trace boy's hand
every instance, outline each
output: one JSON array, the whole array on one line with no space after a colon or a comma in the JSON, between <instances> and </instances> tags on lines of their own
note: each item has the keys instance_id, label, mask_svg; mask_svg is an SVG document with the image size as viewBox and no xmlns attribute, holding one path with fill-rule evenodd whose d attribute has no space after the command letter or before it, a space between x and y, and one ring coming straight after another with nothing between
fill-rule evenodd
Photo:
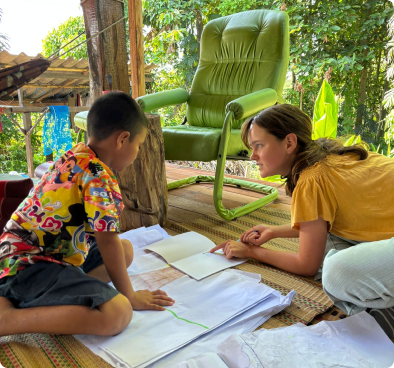
<instances>
[{"instance_id":1,"label":"boy's hand","mask_svg":"<svg viewBox=\"0 0 394 368\"><path fill-rule=\"evenodd\" d=\"M155 310L162 311L166 309L162 306L172 306L175 302L172 298L168 297L164 291L158 290L152 292L148 290L142 290L134 292L133 296L129 298L131 304L134 310Z\"/></svg>"},{"instance_id":2,"label":"boy's hand","mask_svg":"<svg viewBox=\"0 0 394 368\"><path fill-rule=\"evenodd\" d=\"M222 243L218 245L210 250L210 254L218 250L219 249L223 249L224 254L228 260L234 257L239 258L249 258L251 257L251 253L250 248L252 246L244 243L230 240L227 241Z\"/></svg>"}]
</instances>

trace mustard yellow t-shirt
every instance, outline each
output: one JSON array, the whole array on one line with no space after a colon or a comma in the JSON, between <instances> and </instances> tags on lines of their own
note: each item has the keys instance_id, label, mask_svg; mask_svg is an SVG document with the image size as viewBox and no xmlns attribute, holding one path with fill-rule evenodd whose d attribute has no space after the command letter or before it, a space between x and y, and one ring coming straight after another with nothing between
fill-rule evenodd
<instances>
[{"instance_id":1,"label":"mustard yellow t-shirt","mask_svg":"<svg viewBox=\"0 0 394 368\"><path fill-rule=\"evenodd\" d=\"M394 159L371 152L365 160L358 160L358 155L353 154L335 155L330 155L325 159L306 169L301 173L292 197L291 221L293 229L299 230L299 223L316 220L320 217L328 222L328 231L335 235L348 239L358 241L376 241L394 237Z\"/></svg>"}]
</instances>

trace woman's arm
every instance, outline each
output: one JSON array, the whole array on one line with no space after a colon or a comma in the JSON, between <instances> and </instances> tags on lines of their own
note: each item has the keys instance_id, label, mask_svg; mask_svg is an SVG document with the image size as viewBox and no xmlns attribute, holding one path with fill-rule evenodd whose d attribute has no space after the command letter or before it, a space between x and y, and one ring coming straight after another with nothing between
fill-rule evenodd
<instances>
[{"instance_id":1,"label":"woman's arm","mask_svg":"<svg viewBox=\"0 0 394 368\"><path fill-rule=\"evenodd\" d=\"M327 236L327 223L324 219L320 218L317 220L308 222L300 223L299 238L299 253L283 252L252 246L250 246L250 257L292 273L305 276L313 276L317 274L323 260Z\"/></svg>"},{"instance_id":2,"label":"woman's arm","mask_svg":"<svg viewBox=\"0 0 394 368\"><path fill-rule=\"evenodd\" d=\"M225 255L229 258L235 257L240 258L253 258L259 261L276 267L292 273L304 276L314 276L318 271L323 260L327 236L327 223L324 219L320 218L317 220L308 222L300 223L299 238L299 252L295 253L272 250L240 242L229 241L214 248L211 251L223 248ZM286 234L288 238L289 231L281 229L277 234Z\"/></svg>"}]
</instances>

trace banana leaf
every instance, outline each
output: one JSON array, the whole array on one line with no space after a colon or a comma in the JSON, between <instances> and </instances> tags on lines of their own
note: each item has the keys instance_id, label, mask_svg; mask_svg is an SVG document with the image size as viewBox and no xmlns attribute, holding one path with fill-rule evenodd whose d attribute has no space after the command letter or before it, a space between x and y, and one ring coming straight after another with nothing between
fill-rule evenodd
<instances>
[{"instance_id":1,"label":"banana leaf","mask_svg":"<svg viewBox=\"0 0 394 368\"><path fill-rule=\"evenodd\" d=\"M324 80L315 103L314 109L313 122L313 131L312 138L313 140L324 137L331 138L335 139L337 134L338 112L338 104L335 98L334 92L328 82Z\"/></svg>"}]
</instances>

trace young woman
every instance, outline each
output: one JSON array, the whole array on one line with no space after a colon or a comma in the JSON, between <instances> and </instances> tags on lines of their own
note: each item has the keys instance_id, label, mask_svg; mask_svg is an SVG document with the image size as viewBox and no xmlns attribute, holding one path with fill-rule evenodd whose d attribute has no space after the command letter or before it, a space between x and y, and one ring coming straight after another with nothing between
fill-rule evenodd
<instances>
[{"instance_id":1,"label":"young woman","mask_svg":"<svg viewBox=\"0 0 394 368\"><path fill-rule=\"evenodd\" d=\"M350 315L366 310L374 317L390 337L394 336L394 159L368 152L361 146L345 147L337 141L323 138L312 141L312 120L295 106L283 104L266 109L244 124L242 134L243 142L254 150L251 158L259 166L261 177L280 175L286 179L286 193L292 197L291 225L275 226L258 225L242 234L239 241L226 241L210 251L222 248L227 257L249 257L299 275L313 276L318 273L324 259L322 278L324 290L337 306ZM288 238L299 237L299 254L270 250L260 246L272 239L281 237Z\"/></svg>"}]
</instances>

